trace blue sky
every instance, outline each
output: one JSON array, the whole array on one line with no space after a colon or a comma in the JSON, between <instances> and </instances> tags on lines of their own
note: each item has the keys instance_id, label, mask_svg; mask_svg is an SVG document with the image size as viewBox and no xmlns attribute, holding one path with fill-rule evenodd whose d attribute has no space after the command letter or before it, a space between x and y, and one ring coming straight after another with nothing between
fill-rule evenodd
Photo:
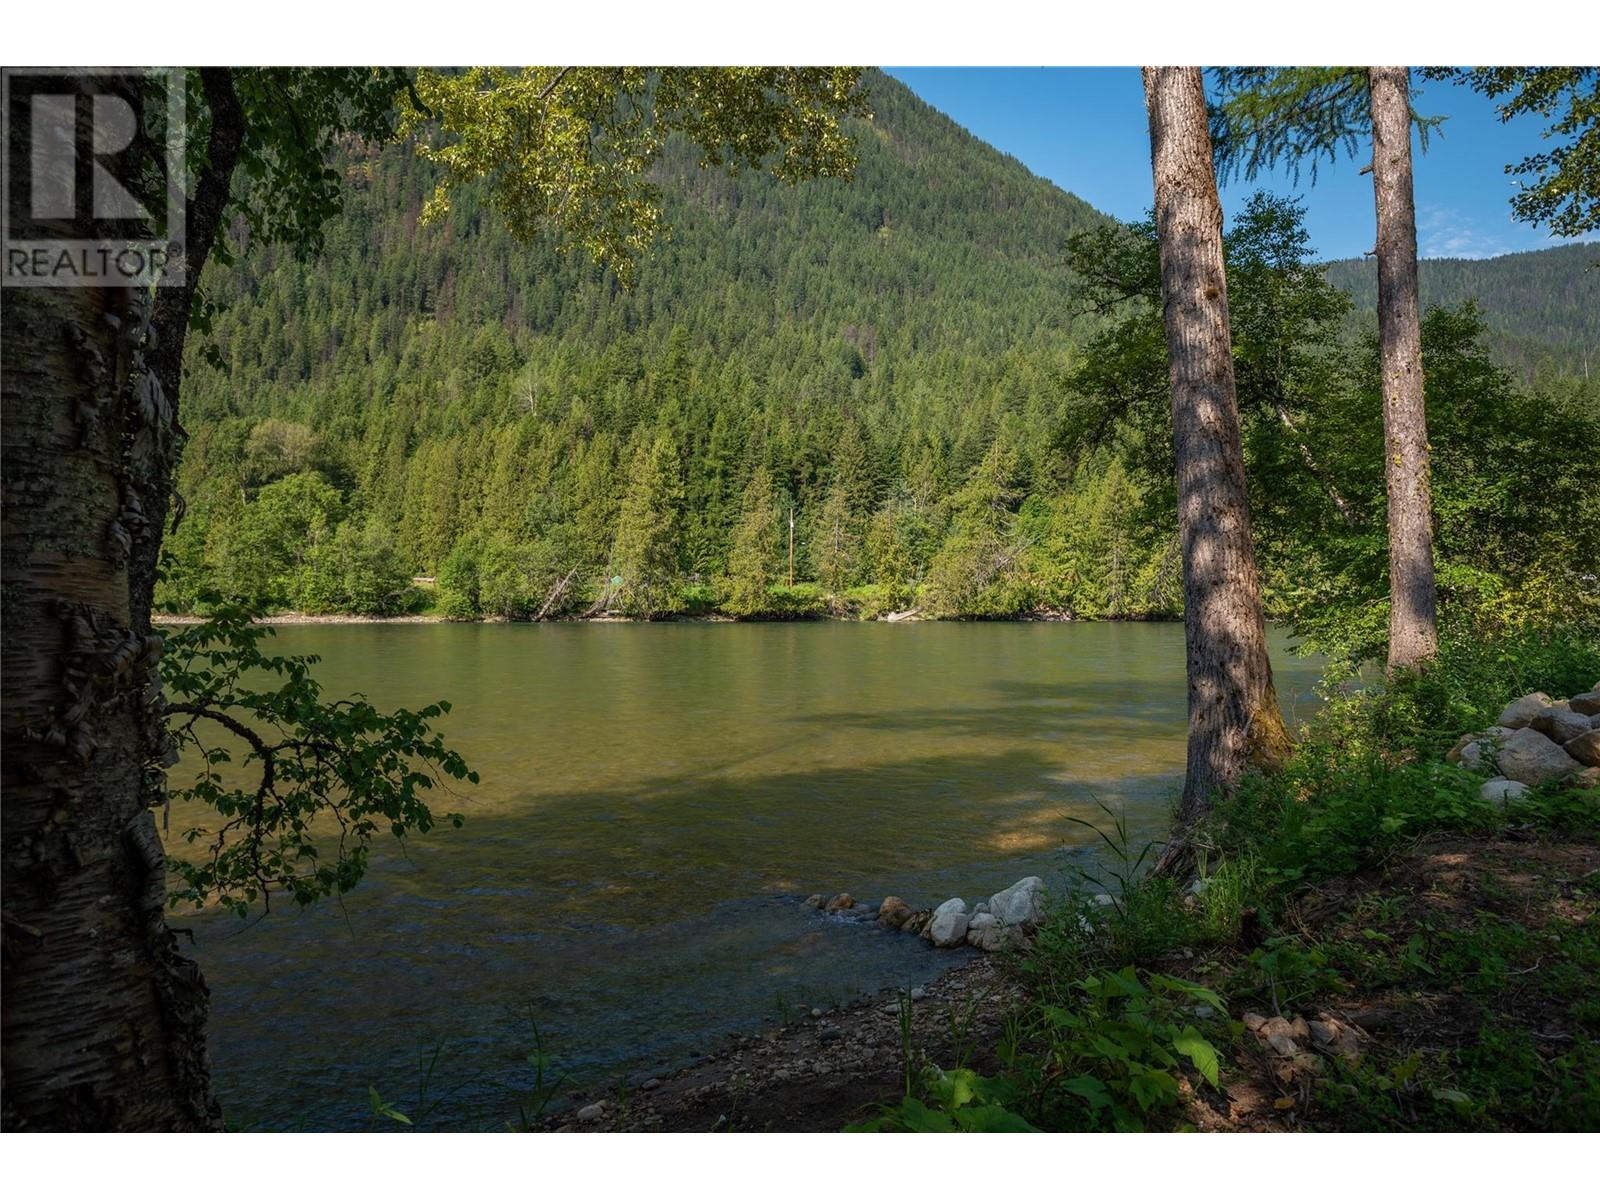
<instances>
[{"instance_id":1,"label":"blue sky","mask_svg":"<svg viewBox=\"0 0 1600 1200\"><path fill-rule=\"evenodd\" d=\"M914 68L886 68L887 72L983 140L1018 158L1033 171L1122 220L1140 218L1150 206L1152 189L1142 88L1137 68ZM1445 83L1425 83L1417 110L1449 118L1415 166L1419 251L1422 257L1480 257L1548 247L1562 241L1512 219L1508 200L1515 187L1502 168L1544 147L1540 118L1520 118L1502 125L1489 101L1463 87ZM1375 244L1371 180L1358 174L1363 158L1319 165L1315 185L1304 170L1297 184L1287 172L1225 186L1223 202L1230 215L1259 187L1300 197L1307 210L1306 225L1317 253L1324 258L1359 257Z\"/></svg>"}]
</instances>

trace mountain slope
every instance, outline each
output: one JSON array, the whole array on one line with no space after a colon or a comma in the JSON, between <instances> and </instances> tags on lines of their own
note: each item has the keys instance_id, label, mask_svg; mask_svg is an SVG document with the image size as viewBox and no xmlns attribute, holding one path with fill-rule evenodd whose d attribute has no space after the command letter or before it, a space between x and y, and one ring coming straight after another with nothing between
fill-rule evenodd
<instances>
[{"instance_id":1,"label":"mountain slope","mask_svg":"<svg viewBox=\"0 0 1600 1200\"><path fill-rule=\"evenodd\" d=\"M417 222L431 170L401 146L372 155L350 146L343 167L352 189L346 213L329 226L325 253L308 263L267 248L207 281L223 305L214 340L226 373L194 357L183 405L193 439L185 456L184 490L192 505L168 599L177 605L197 579L283 603L313 603L294 580L307 563L265 563L243 531L277 480L312 470L335 487L337 502L307 485L289 507L313 506L328 529L359 518L384 524L406 568L432 575L479 534L521 547L559 537L552 555L598 568L609 560L639 457L664 436L677 460L681 490L656 498L682 514L676 551L685 579L709 581L723 572L751 473L764 466L783 505L799 512L801 577L821 571L818 528L830 489L848 492L832 528L845 579L867 578L873 515L885 517L872 552L910 586L926 569L949 515L941 504L1000 442L1007 494L1027 495L1061 423L1072 351L1095 322L1077 311L1063 252L1068 235L1108 219L966 132L886 75L869 76L873 120L852 125L861 156L854 180L783 186L763 176L698 171L687 147L673 146L656 171L671 232L646 254L631 292L579 255L513 241L473 189L455 199L448 220L429 228Z\"/></svg>"},{"instance_id":2,"label":"mountain slope","mask_svg":"<svg viewBox=\"0 0 1600 1200\"><path fill-rule=\"evenodd\" d=\"M740 596L772 595L777 612L816 607L819 589L788 591L787 514L795 514L795 577L871 611L917 603L929 612L998 615L1044 606L1086 615L1170 612L1176 600L1167 521L1143 519L1141 497L1163 486L1126 473L1112 453L1063 454L1077 352L1104 318L1086 315L1063 251L1070 235L1110 220L963 130L889 77L871 74L872 121L852 124L861 157L855 179L783 186L764 176L699 171L688 147L673 144L656 171L671 232L646 253L631 292L578 254L514 242L476 189L464 191L438 226L418 223L434 176L406 147L343 149L349 201L315 260L249 247L232 269L207 270L206 287L223 305L211 342L226 371L192 355L183 403L189 440L179 482L189 513L173 538L163 603L190 609L212 588L274 606L371 611L404 605L410 575L439 575L441 606L458 614L580 611L593 602L699 608L726 599L728 575L743 573ZM1503 308L1507 333L1566 346L1596 319L1559 300L1537 320L1533 299ZM1568 261L1521 255L1566 280L1584 297ZM1424 277L1501 288L1500 273L1462 280L1426 264ZM1362 287L1362 264L1334 264L1329 273Z\"/></svg>"},{"instance_id":3,"label":"mountain slope","mask_svg":"<svg viewBox=\"0 0 1600 1200\"><path fill-rule=\"evenodd\" d=\"M433 184L431 170L402 147L346 163L352 190L346 213L330 226L321 260L305 265L272 253L252 257L219 290L235 303L218 327L224 354L247 370L247 385L279 385L363 369L382 357L404 356L418 318L462 329L499 325L512 340L556 338L591 347L627 336L645 350L660 347L678 324L722 354L799 329L812 344L868 340L901 354L994 352L1044 344L1072 326L1072 312L1060 299L1069 278L1061 262L1065 236L1107 218L971 136L887 76L869 77L874 120L853 123L861 160L853 181L813 181L789 189L765 177L697 170L687 147L674 146L657 170L671 231L645 255L634 291L621 293L613 279L577 255L514 242L474 189L455 200L449 220L434 228L418 226L421 201ZM203 379L189 394L210 400L216 381Z\"/></svg>"},{"instance_id":4,"label":"mountain slope","mask_svg":"<svg viewBox=\"0 0 1600 1200\"><path fill-rule=\"evenodd\" d=\"M1426 259L1419 264L1423 305L1453 306L1472 299L1482 309L1492 348L1502 362L1529 375L1543 367L1580 374L1600 366L1600 244L1576 244L1485 259ZM1328 280L1351 295L1362 312L1376 312L1376 265L1369 260L1340 260L1327 265Z\"/></svg>"}]
</instances>

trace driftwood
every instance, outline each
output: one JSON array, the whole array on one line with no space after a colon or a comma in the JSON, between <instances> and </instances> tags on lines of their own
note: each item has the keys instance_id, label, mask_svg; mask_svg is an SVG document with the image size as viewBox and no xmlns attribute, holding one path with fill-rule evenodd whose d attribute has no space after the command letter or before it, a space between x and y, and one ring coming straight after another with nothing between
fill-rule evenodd
<instances>
[{"instance_id":1,"label":"driftwood","mask_svg":"<svg viewBox=\"0 0 1600 1200\"><path fill-rule=\"evenodd\" d=\"M595 617L607 613L619 590L608 582L601 593L594 602L585 612L585 617Z\"/></svg>"},{"instance_id":2,"label":"driftwood","mask_svg":"<svg viewBox=\"0 0 1600 1200\"><path fill-rule=\"evenodd\" d=\"M534 621L542 621L565 594L572 580L579 570L575 565L550 591L541 607L535 615Z\"/></svg>"}]
</instances>

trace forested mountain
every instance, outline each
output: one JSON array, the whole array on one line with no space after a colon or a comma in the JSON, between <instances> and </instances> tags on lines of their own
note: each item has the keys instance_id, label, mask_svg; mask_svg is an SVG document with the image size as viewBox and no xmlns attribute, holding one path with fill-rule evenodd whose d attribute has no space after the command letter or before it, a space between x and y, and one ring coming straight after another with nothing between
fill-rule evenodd
<instances>
[{"instance_id":1,"label":"forested mountain","mask_svg":"<svg viewBox=\"0 0 1600 1200\"><path fill-rule=\"evenodd\" d=\"M608 566L634 468L665 433L672 486L658 500L681 514L675 554L684 580L709 586L724 568L748 479L766 466L778 508L797 508L800 577L817 576L828 487L839 483L833 545L852 565L835 579L865 580L871 520L888 503L896 512L878 531L881 554L903 553L919 576L945 514L935 512L999 439L1008 446L1006 487L1027 491L1060 421L1072 350L1091 322L1074 307L1064 242L1105 218L974 138L884 75L869 80L874 120L853 126L861 158L854 181L783 186L767 178L702 171L681 148L659 170L671 233L645 256L631 292L579 255L518 243L470 190L437 228L418 223L433 176L403 145L372 154L352 146L342 166L352 194L316 261L251 251L209 283L221 307L211 340L222 371L195 357L185 399L187 520L180 528L168 600L188 604L201 580L276 603L369 603L374 597L308 595L294 577L305 564L262 552L313 508L320 532L294 541L309 553L358 515L363 536L391 537L408 571L449 574L450 553L467 542L503 560L545 542L550 571ZM246 522L246 510L282 499L282 514Z\"/></svg>"},{"instance_id":2,"label":"forested mountain","mask_svg":"<svg viewBox=\"0 0 1600 1200\"><path fill-rule=\"evenodd\" d=\"M341 148L347 209L327 227L325 251L310 261L249 247L205 278L218 310L190 360L184 403L183 519L172 537L161 603L194 610L217 592L274 607L382 612L429 602L452 615L532 616L610 610L649 615L708 608L745 616L846 608L866 614L914 606L931 615L1002 615L1047 608L1088 616L1172 613L1180 595L1169 485L1160 457L1166 374L1146 276L1153 242L1127 249L1110 220L975 138L885 75L868 75L873 120L851 123L860 158L854 180L786 184L700 169L688 149L672 147L656 173L671 233L645 253L631 291L577 253L514 242L479 190L465 189L439 225L419 221L435 176L406 146ZM1238 280L1236 341L1271 374L1292 360L1310 382L1272 375L1245 422L1269 595L1282 605L1330 602L1307 584L1305 544L1331 494L1344 515L1381 503L1381 484L1328 479L1353 444L1333 418L1363 420L1374 368L1345 301L1316 277L1312 309L1329 315L1285 333L1273 295L1314 286L1292 210L1257 205ZM1318 569L1370 585L1382 543L1357 521L1358 537ZM1532 281L1553 308L1544 329L1592 326L1595 313ZM1088 280L1120 255L1138 277L1098 295ZM1472 382L1469 412L1504 402L1496 379L1456 372ZM412 575L438 577L431 597L409 586ZM794 586L786 538L794 518ZM1474 330L1452 343L1468 354ZM1473 521L1501 519L1480 505Z\"/></svg>"},{"instance_id":3,"label":"forested mountain","mask_svg":"<svg viewBox=\"0 0 1600 1200\"><path fill-rule=\"evenodd\" d=\"M1427 258L1419 264L1423 305L1453 306L1469 300L1479 304L1491 348L1502 362L1530 376L1545 368L1580 374L1600 369L1600 243L1582 243L1485 259ZM1376 267L1373 259L1332 261L1326 270L1329 281L1350 294L1362 314L1376 312Z\"/></svg>"}]
</instances>

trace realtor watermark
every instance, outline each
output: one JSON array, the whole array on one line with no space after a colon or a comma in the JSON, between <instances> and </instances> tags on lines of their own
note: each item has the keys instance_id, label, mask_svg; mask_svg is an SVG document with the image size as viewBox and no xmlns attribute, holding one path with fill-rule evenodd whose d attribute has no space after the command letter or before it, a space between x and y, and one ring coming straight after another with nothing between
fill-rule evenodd
<instances>
[{"instance_id":1,"label":"realtor watermark","mask_svg":"<svg viewBox=\"0 0 1600 1200\"><path fill-rule=\"evenodd\" d=\"M0 284L9 287L136 287L181 285L184 281L186 76L182 68L6 68L0 72L0 132L5 148L0 160L0 198L5 216L0 246Z\"/></svg>"}]
</instances>

